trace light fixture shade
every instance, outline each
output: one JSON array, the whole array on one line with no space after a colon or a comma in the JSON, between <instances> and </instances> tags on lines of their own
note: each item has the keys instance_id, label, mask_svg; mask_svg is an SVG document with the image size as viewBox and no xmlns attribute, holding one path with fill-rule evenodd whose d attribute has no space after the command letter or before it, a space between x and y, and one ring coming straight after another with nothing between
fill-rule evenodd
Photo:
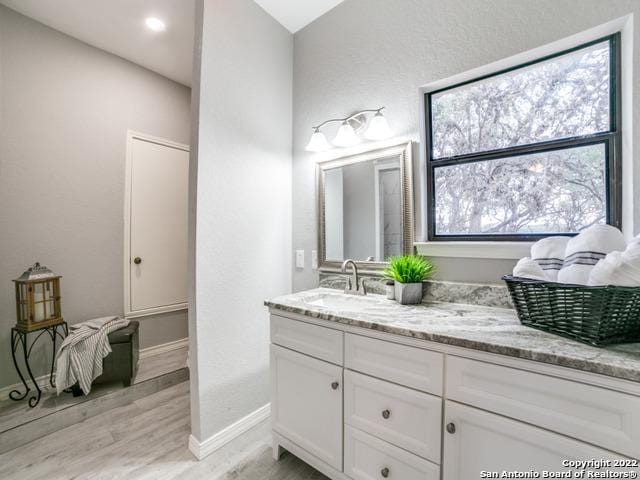
<instances>
[{"instance_id":1,"label":"light fixture shade","mask_svg":"<svg viewBox=\"0 0 640 480\"><path fill-rule=\"evenodd\" d=\"M345 120L340 127L332 143L336 146L341 147L347 147L355 145L360 143L360 139L356 134L352 126Z\"/></svg>"},{"instance_id":2,"label":"light fixture shade","mask_svg":"<svg viewBox=\"0 0 640 480\"><path fill-rule=\"evenodd\" d=\"M372 140L380 140L388 138L392 135L392 132L385 117L381 112L377 112L371 119L368 127L364 135L367 139Z\"/></svg>"},{"instance_id":3,"label":"light fixture shade","mask_svg":"<svg viewBox=\"0 0 640 480\"><path fill-rule=\"evenodd\" d=\"M309 142L306 147L306 151L317 152L324 151L330 149L331 146L326 139L325 135L321 132L319 130L315 130Z\"/></svg>"}]
</instances>

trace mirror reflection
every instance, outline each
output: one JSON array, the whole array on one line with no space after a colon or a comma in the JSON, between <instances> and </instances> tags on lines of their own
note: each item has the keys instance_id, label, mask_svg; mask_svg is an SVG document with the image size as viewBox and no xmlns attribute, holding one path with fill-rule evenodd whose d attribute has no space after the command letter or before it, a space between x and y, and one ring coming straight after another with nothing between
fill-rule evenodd
<instances>
[{"instance_id":1,"label":"mirror reflection","mask_svg":"<svg viewBox=\"0 0 640 480\"><path fill-rule=\"evenodd\" d=\"M350 164L323 171L324 192L326 259L330 261L341 261L348 258L381 262L392 256L402 254L403 243L402 238L402 185L400 160L397 156L392 158L386 158Z\"/></svg>"}]
</instances>

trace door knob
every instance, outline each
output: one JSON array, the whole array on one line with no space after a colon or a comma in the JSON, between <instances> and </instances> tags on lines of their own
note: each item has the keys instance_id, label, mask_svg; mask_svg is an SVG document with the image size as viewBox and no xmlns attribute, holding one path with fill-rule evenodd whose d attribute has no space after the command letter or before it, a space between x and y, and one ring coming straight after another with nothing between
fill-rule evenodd
<instances>
[{"instance_id":1,"label":"door knob","mask_svg":"<svg viewBox=\"0 0 640 480\"><path fill-rule=\"evenodd\" d=\"M383 478L388 478L390 472L389 468L386 467L382 469L380 473Z\"/></svg>"},{"instance_id":2,"label":"door knob","mask_svg":"<svg viewBox=\"0 0 640 480\"><path fill-rule=\"evenodd\" d=\"M391 413L390 410L386 409L387 410L382 411L382 417L385 419L389 419Z\"/></svg>"},{"instance_id":3,"label":"door knob","mask_svg":"<svg viewBox=\"0 0 640 480\"><path fill-rule=\"evenodd\" d=\"M337 390L339 386L339 383L338 382L334 382L331 384L331 388L334 390Z\"/></svg>"},{"instance_id":4,"label":"door knob","mask_svg":"<svg viewBox=\"0 0 640 480\"><path fill-rule=\"evenodd\" d=\"M454 423L448 423L446 426L446 428L447 432L451 434L455 434L456 430L456 427Z\"/></svg>"},{"instance_id":5,"label":"door knob","mask_svg":"<svg viewBox=\"0 0 640 480\"><path fill-rule=\"evenodd\" d=\"M142 263L142 261L141 257L135 257L133 261L134 261L134 264L138 265Z\"/></svg>"}]
</instances>

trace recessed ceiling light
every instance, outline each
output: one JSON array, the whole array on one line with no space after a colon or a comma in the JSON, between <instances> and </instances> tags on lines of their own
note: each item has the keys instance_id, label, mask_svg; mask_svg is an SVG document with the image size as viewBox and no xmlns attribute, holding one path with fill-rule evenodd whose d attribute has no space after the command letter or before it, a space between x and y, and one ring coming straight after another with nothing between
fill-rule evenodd
<instances>
[{"instance_id":1,"label":"recessed ceiling light","mask_svg":"<svg viewBox=\"0 0 640 480\"><path fill-rule=\"evenodd\" d=\"M148 17L145 21L146 26L153 31L158 32L165 31L166 27L165 23L159 19L155 17Z\"/></svg>"}]
</instances>

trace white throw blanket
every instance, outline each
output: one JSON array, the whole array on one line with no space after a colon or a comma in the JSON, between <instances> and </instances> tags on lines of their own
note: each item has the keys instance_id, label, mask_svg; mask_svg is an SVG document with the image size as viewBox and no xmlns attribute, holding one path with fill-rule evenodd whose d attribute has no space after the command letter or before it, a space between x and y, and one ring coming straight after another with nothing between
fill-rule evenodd
<instances>
[{"instance_id":1,"label":"white throw blanket","mask_svg":"<svg viewBox=\"0 0 640 480\"><path fill-rule=\"evenodd\" d=\"M129 320L114 316L94 319L71 326L69 336L64 340L56 356L56 387L58 395L64 390L78 382L84 394L90 393L92 381L102 374L103 369L102 360L112 351L107 336L111 332L129 325Z\"/></svg>"}]
</instances>

